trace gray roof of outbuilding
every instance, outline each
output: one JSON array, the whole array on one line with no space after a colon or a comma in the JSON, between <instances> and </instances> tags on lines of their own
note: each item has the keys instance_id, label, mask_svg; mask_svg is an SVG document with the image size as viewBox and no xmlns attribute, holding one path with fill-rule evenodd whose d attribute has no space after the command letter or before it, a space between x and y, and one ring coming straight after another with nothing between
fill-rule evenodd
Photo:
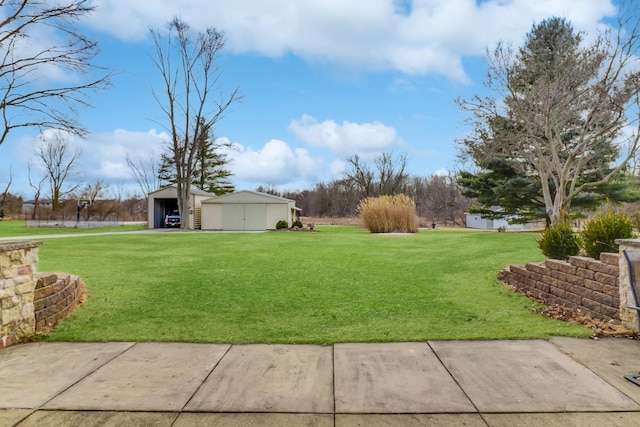
<instances>
[{"instance_id":1,"label":"gray roof of outbuilding","mask_svg":"<svg viewBox=\"0 0 640 427\"><path fill-rule=\"evenodd\" d=\"M296 202L293 200L274 195L266 193L259 192L248 190L241 190L235 192L213 197L210 199L203 200L202 203L221 203L225 201L225 199L233 199L243 195L255 196L259 197L263 199L268 199L279 202L283 203Z\"/></svg>"},{"instance_id":2,"label":"gray roof of outbuilding","mask_svg":"<svg viewBox=\"0 0 640 427\"><path fill-rule=\"evenodd\" d=\"M204 191L196 187L192 186L190 188L190 194L197 195L214 197L216 195L215 194ZM148 194L153 194L161 191L166 190L171 188L176 190L177 192L177 186L175 185L170 185L159 189Z\"/></svg>"}]
</instances>

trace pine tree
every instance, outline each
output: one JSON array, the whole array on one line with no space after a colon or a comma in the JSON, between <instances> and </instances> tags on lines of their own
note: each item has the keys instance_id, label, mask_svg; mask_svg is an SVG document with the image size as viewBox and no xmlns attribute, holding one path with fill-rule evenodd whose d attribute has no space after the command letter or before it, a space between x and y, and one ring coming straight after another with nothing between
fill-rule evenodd
<instances>
[{"instance_id":1,"label":"pine tree","mask_svg":"<svg viewBox=\"0 0 640 427\"><path fill-rule=\"evenodd\" d=\"M544 206L544 215L552 223L566 221L574 208L598 203L602 194L613 194L625 198L632 197L628 184L634 184L625 177L628 161L633 158L640 145L640 128L636 119L640 100L640 72L632 65L640 48L640 27L637 23L637 16L633 15L628 22L620 18L618 33L601 35L589 44L585 44L581 33L576 33L564 18L550 18L534 26L520 50L502 42L488 58L488 88L495 91L495 96L475 96L469 100L458 101L461 108L471 114L470 122L476 127L472 134L460 142L462 157L473 162L480 170L475 183L480 190L509 206L535 214L538 205ZM526 196L530 201L519 205L517 197Z\"/></svg>"},{"instance_id":2,"label":"pine tree","mask_svg":"<svg viewBox=\"0 0 640 427\"><path fill-rule=\"evenodd\" d=\"M194 156L195 160L192 176L191 184L204 191L218 195L229 193L235 191L235 186L230 182L229 178L233 174L225 167L229 162L229 156L219 151L227 145L215 142L213 137L210 136L210 128L205 128L204 119L201 123L204 129L198 141L194 144L196 152ZM175 169L175 162L172 156L167 153L161 154L161 161L158 174L160 182L164 185L174 184L177 182Z\"/></svg>"}]
</instances>

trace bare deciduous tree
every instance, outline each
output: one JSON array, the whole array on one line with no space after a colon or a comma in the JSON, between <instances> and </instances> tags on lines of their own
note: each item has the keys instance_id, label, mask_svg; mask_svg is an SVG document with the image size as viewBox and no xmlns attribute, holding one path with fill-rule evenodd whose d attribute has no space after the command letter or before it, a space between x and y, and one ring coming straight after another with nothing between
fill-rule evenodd
<instances>
[{"instance_id":1,"label":"bare deciduous tree","mask_svg":"<svg viewBox=\"0 0 640 427\"><path fill-rule=\"evenodd\" d=\"M156 169L157 161L153 155L146 161L140 160L136 161L127 153L126 158L127 164L139 187L142 193L142 197L147 198L148 194L159 189L160 187L160 183L158 173Z\"/></svg>"},{"instance_id":2,"label":"bare deciduous tree","mask_svg":"<svg viewBox=\"0 0 640 427\"><path fill-rule=\"evenodd\" d=\"M510 159L521 166L520 175L534 174L540 179L546 212L552 223L565 220L572 202L581 194L608 183L623 170L636 153L640 139L640 74L638 63L640 44L640 21L637 8L631 1L622 1L617 28L596 38L592 44L584 43L582 35L574 32L570 24L561 18L551 18L533 27L521 49L515 49L502 42L488 58L489 73L486 85L498 94L494 97L476 96L469 100L459 100L461 108L470 113L475 130L473 136L461 142L462 154L472 159L481 168L493 159Z\"/></svg>"},{"instance_id":3,"label":"bare deciduous tree","mask_svg":"<svg viewBox=\"0 0 640 427\"><path fill-rule=\"evenodd\" d=\"M221 70L218 64L218 57L224 46L224 35L213 28L209 28L199 33L194 33L187 24L178 18L174 18L168 25L167 31L151 30L155 51L154 63L162 76L163 84L162 90L153 93L165 116L166 122L159 123L171 134L170 150L173 157L178 191L178 208L182 219L181 228L186 229L191 226L188 216L189 211L195 207L189 205L192 177L196 164L196 156L206 134L211 131L233 103L241 98L237 87L225 96L220 85Z\"/></svg>"},{"instance_id":4,"label":"bare deciduous tree","mask_svg":"<svg viewBox=\"0 0 640 427\"><path fill-rule=\"evenodd\" d=\"M462 195L456 181L455 177L449 176L432 175L421 177L415 176L410 179L408 184L406 194L413 197L416 204L416 209L418 216L424 218L427 226L433 223L460 225L464 224L465 218L465 213L471 204L471 200Z\"/></svg>"},{"instance_id":5,"label":"bare deciduous tree","mask_svg":"<svg viewBox=\"0 0 640 427\"><path fill-rule=\"evenodd\" d=\"M389 195L398 194L402 192L408 180L408 174L405 172L407 159L405 154L395 160L392 153L384 152L375 157L373 161L375 168L364 162L357 154L347 159L349 167L345 173L345 178L353 183L360 191L363 198L384 195Z\"/></svg>"},{"instance_id":6,"label":"bare deciduous tree","mask_svg":"<svg viewBox=\"0 0 640 427\"><path fill-rule=\"evenodd\" d=\"M10 193L9 192L11 185L12 185L13 177L12 169L10 168L9 172L8 181L6 186L0 197L0 218L1 220L4 215L4 206Z\"/></svg>"},{"instance_id":7,"label":"bare deciduous tree","mask_svg":"<svg viewBox=\"0 0 640 427\"><path fill-rule=\"evenodd\" d=\"M378 191L380 195L391 195L403 193L408 180L408 175L405 170L406 170L407 157L405 153L396 159L395 160L392 153L384 152L374 159L378 174Z\"/></svg>"},{"instance_id":8,"label":"bare deciduous tree","mask_svg":"<svg viewBox=\"0 0 640 427\"><path fill-rule=\"evenodd\" d=\"M104 183L104 179L99 179L94 182L85 184L84 188L77 189L76 193L74 197L77 199L84 199L89 200L90 204L92 204L108 190L109 185Z\"/></svg>"},{"instance_id":9,"label":"bare deciduous tree","mask_svg":"<svg viewBox=\"0 0 640 427\"><path fill-rule=\"evenodd\" d=\"M349 168L345 173L345 179L353 183L358 188L362 198L370 197L375 195L374 180L374 172L370 166L362 161L359 155L356 154L348 158L347 161Z\"/></svg>"},{"instance_id":10,"label":"bare deciduous tree","mask_svg":"<svg viewBox=\"0 0 640 427\"><path fill-rule=\"evenodd\" d=\"M31 218L33 221L36 217L39 208L39 204L43 185L46 180L46 176L42 176L38 182L32 180L32 175L31 173L32 167L30 162L28 165L28 177L29 185L34 192L33 205L33 209L31 213Z\"/></svg>"},{"instance_id":11,"label":"bare deciduous tree","mask_svg":"<svg viewBox=\"0 0 640 427\"><path fill-rule=\"evenodd\" d=\"M0 41L0 113L1 117L0 144L2 144L11 130L24 127L52 128L83 136L87 131L75 120L76 108L80 106L90 106L88 95L91 90L108 88L110 75L104 68L96 66L92 62L98 51L97 45L80 33L75 24L93 10L88 0L57 2L30 0L1 0ZM70 85L66 82L57 82L52 78L47 78L47 72L53 69L74 74L84 81L73 80L75 84ZM94 78L96 72L101 73L100 77Z\"/></svg>"},{"instance_id":12,"label":"bare deciduous tree","mask_svg":"<svg viewBox=\"0 0 640 427\"><path fill-rule=\"evenodd\" d=\"M70 151L69 142L61 134L57 133L51 141L42 136L41 141L38 147L37 155L41 162L45 170L45 175L49 182L52 202L52 209L56 212L60 203L60 198L76 190L78 185L65 186L67 179L74 173L76 166L76 162L82 153L78 150Z\"/></svg>"}]
</instances>

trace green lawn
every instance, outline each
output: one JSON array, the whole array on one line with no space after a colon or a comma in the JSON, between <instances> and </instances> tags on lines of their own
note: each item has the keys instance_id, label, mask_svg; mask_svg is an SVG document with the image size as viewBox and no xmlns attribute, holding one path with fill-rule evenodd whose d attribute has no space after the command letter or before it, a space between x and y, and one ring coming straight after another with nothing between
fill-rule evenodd
<instances>
[{"instance_id":1,"label":"green lawn","mask_svg":"<svg viewBox=\"0 0 640 427\"><path fill-rule=\"evenodd\" d=\"M120 226L116 226L88 228L54 227L26 227L25 222L16 220L10 221L0 221L0 237L16 237L31 236L35 235L42 236L60 234L81 234L92 233L133 231L146 229L146 225L141 225L127 224Z\"/></svg>"},{"instance_id":2,"label":"green lawn","mask_svg":"<svg viewBox=\"0 0 640 427\"><path fill-rule=\"evenodd\" d=\"M44 339L55 341L173 341L229 343L316 343L431 340L544 338L555 335L586 337L591 331L581 326L560 322L530 312L535 302L502 286L496 279L497 271L511 263L520 264L543 259L536 246L535 234L429 230L411 235L373 235L355 227L324 226L318 233L280 232L241 234L171 232L152 234L111 235L46 239L40 249L39 271L61 271L79 275L88 285L90 299Z\"/></svg>"}]
</instances>

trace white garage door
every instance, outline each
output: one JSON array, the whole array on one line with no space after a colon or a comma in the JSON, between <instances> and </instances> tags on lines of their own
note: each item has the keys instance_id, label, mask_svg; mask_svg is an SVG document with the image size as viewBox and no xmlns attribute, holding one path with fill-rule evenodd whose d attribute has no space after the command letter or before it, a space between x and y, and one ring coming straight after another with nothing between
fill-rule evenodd
<instances>
[{"instance_id":1,"label":"white garage door","mask_svg":"<svg viewBox=\"0 0 640 427\"><path fill-rule=\"evenodd\" d=\"M224 204L222 209L223 221L223 229L231 231L258 230L266 230L266 204Z\"/></svg>"},{"instance_id":2,"label":"white garage door","mask_svg":"<svg viewBox=\"0 0 640 427\"><path fill-rule=\"evenodd\" d=\"M245 219L245 230L266 230L266 204L244 204L245 209L244 211Z\"/></svg>"}]
</instances>

